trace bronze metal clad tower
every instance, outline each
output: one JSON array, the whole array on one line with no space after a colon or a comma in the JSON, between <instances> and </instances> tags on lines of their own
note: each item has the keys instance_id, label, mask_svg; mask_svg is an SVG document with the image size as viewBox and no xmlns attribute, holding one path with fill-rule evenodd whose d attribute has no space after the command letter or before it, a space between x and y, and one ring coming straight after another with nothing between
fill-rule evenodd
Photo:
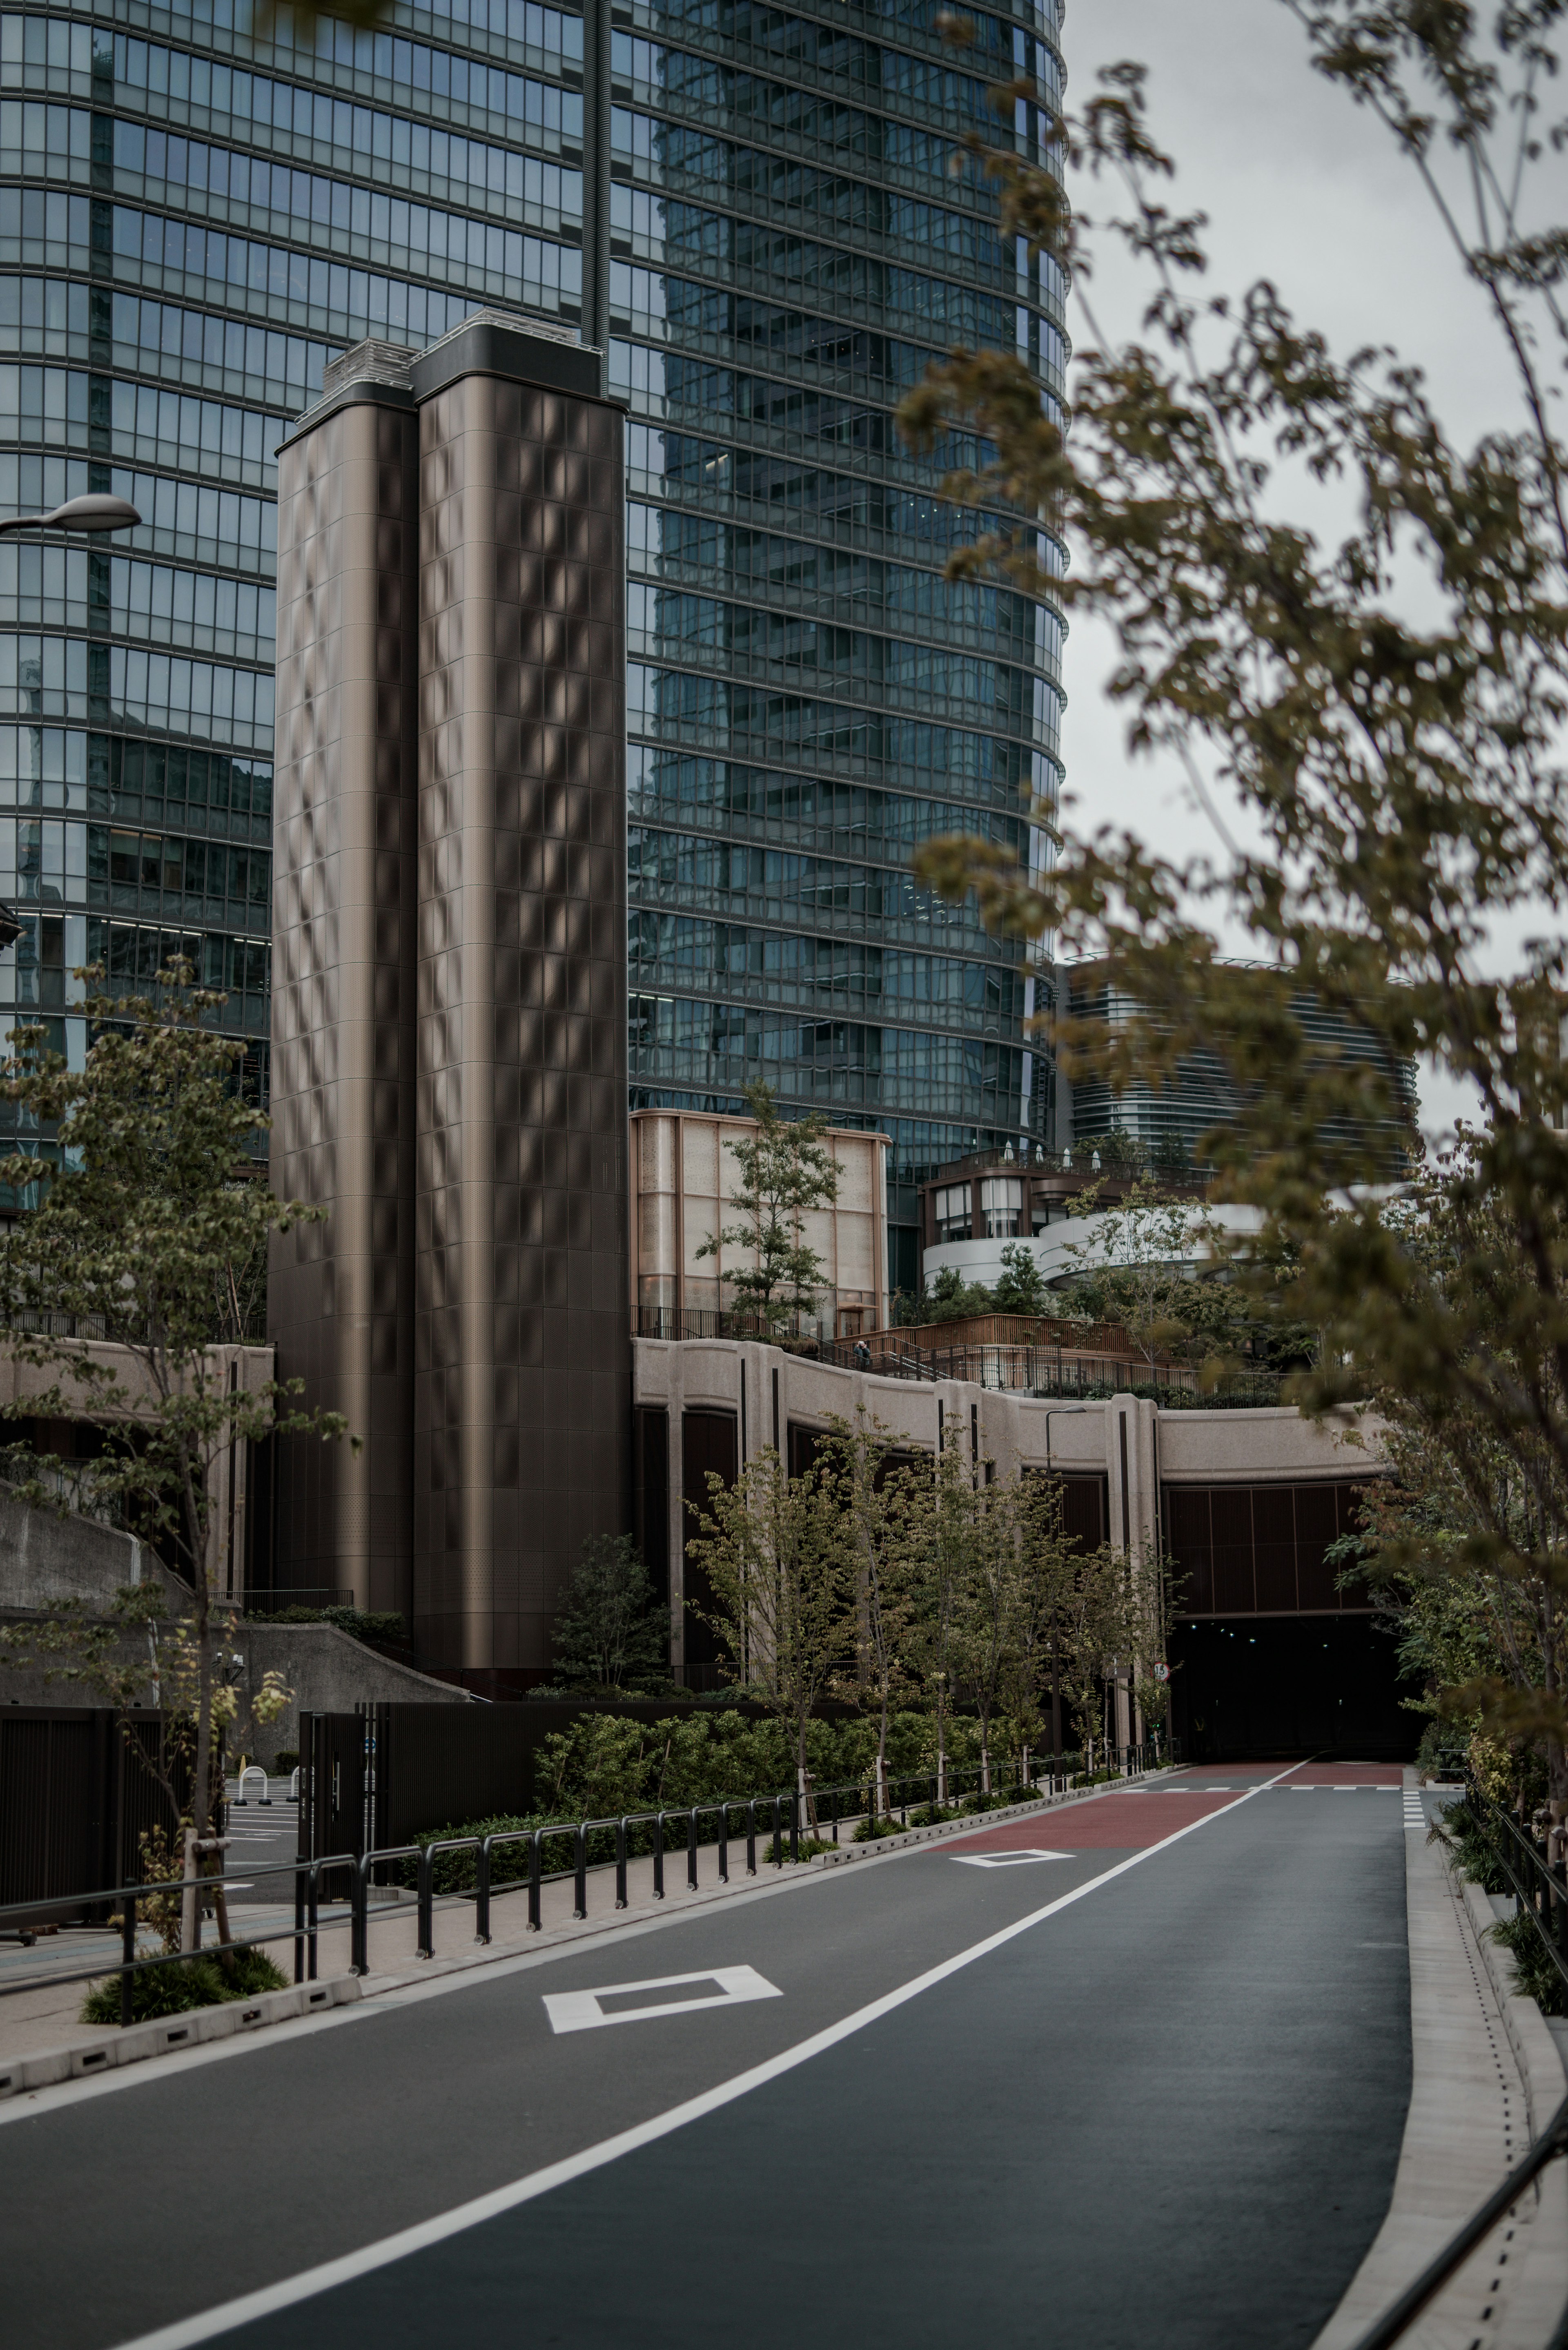
<instances>
[{"instance_id":1,"label":"bronze metal clad tower","mask_svg":"<svg viewBox=\"0 0 1568 2350\"><path fill-rule=\"evenodd\" d=\"M629 1343L627 1330L623 473L621 411L600 397L598 355L518 319L483 312L418 356L369 344L345 355L281 458L279 817L274 1100L274 1184L330 1208L330 1222L286 1238L274 1263L273 1322L281 1364L367 1437L364 1455L286 1444L280 1476L279 1585L352 1586L360 1602L410 1611L423 1662L473 1673L548 1665L548 1616L586 1534L625 1530L628 1503Z\"/></svg>"}]
</instances>

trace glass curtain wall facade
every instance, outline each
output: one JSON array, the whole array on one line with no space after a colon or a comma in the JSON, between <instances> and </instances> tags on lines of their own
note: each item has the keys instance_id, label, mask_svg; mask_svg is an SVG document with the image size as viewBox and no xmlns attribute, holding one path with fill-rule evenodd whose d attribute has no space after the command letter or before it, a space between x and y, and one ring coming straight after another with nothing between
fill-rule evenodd
<instances>
[{"instance_id":1,"label":"glass curtain wall facade","mask_svg":"<svg viewBox=\"0 0 1568 2350\"><path fill-rule=\"evenodd\" d=\"M588 331L608 332L610 388L628 400L629 1062L633 1104L732 1109L758 1076L790 1102L891 1134L893 1282L917 1285L916 1178L965 1151L1045 1128L1049 1076L1022 1030L1034 986L1017 953L913 886L908 859L931 833L978 829L1029 858L1031 803L1055 797L1060 616L1002 588L946 588L939 573L956 537L978 526L935 498L940 472L976 452L957 442L918 463L898 443L892 411L930 358L959 340L1018 348L1054 398L1064 361L1059 278L1001 244L983 178L953 160L971 128L1042 153L1038 109L999 123L985 90L1019 72L1060 88L1058 0L973 16L974 47L944 50L934 0L872 0L791 13L722 0L620 0L588 120L610 126L607 317L601 233L588 239ZM367 335L420 347L486 302L578 324L584 316L585 19L526 0L394 6L375 34L331 22L296 47L286 9L253 38L251 0L104 1L0 14L0 506L34 511L90 488L133 498L145 524L108 547L0 544L0 886L30 924L0 983L85 1043L67 1012L72 964L103 960L116 983L145 976L178 943L229 1003L266 1088L276 446L336 353Z\"/></svg>"},{"instance_id":2,"label":"glass curtain wall facade","mask_svg":"<svg viewBox=\"0 0 1568 2350\"><path fill-rule=\"evenodd\" d=\"M0 13L0 512L39 511L88 489L131 498L145 522L108 546L0 543L0 892L28 921L16 955L0 959L0 1027L16 1004L58 1020L64 1047L84 1051L83 1022L69 1018L72 965L102 961L116 986L146 977L177 947L231 997L223 1023L246 1039L253 1084L265 1097L270 968L276 445L320 389L324 361L367 334L421 346L487 302L576 322L582 272L582 18L523 0L453 0L443 9L397 7L373 36L328 22L311 48L295 46L286 9L265 39L250 36L251 0L103 0L101 5Z\"/></svg>"},{"instance_id":3,"label":"glass curtain wall facade","mask_svg":"<svg viewBox=\"0 0 1568 2350\"><path fill-rule=\"evenodd\" d=\"M1029 858L1031 803L1056 799L1061 619L1003 588L947 588L940 570L955 541L978 526L933 495L940 473L977 453L958 441L919 462L898 441L893 410L934 356L961 342L1018 348L1054 399L1065 361L1060 276L998 238L993 194L958 144L971 129L1041 157L1044 118L1032 104L999 123L987 87L1025 73L1046 93L1062 87L1056 0L1015 0L1011 13L964 12L975 42L958 53L940 42L935 0L871 0L787 11L745 0L639 0L616 10L611 52L610 385L628 398L630 1067L634 1104L728 1110L759 1076L788 1101L890 1134L890 1273L894 1286L919 1289L915 1181L930 1166L1045 1127L1049 1070L1024 1043L1033 983L1018 952L913 884L908 863L921 839L951 829L982 833Z\"/></svg>"}]
</instances>

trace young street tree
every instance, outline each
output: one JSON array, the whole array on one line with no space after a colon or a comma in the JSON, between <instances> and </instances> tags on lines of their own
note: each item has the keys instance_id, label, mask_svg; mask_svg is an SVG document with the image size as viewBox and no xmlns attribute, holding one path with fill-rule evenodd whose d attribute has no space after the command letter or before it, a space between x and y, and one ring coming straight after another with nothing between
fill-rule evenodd
<instances>
[{"instance_id":1,"label":"young street tree","mask_svg":"<svg viewBox=\"0 0 1568 2350\"><path fill-rule=\"evenodd\" d=\"M947 1803L950 1721L963 1665L962 1635L975 1570L975 1492L971 1465L965 1460L958 1430L950 1424L929 1470L923 1471L911 1500L908 1549L911 1605L908 1648L910 1666L932 1710L936 1749L938 1804Z\"/></svg>"},{"instance_id":2,"label":"young street tree","mask_svg":"<svg viewBox=\"0 0 1568 2350\"><path fill-rule=\"evenodd\" d=\"M628 1689L648 1679L669 1679L670 1634L668 1614L660 1607L637 1546L629 1537L601 1534L587 1538L557 1613L553 1636L553 1660L558 1678L602 1689Z\"/></svg>"},{"instance_id":3,"label":"young street tree","mask_svg":"<svg viewBox=\"0 0 1568 2350\"><path fill-rule=\"evenodd\" d=\"M1201 1145L1226 1196L1262 1209L1262 1262L1293 1263L1288 1308L1326 1337L1303 1400L1321 1410L1381 1392L1469 1418L1521 1491L1568 1477L1568 1097L1563 723L1568 712L1568 462L1552 424L1568 322L1560 296L1568 233L1539 202L1560 190L1559 136L1542 112L1557 74L1558 0L1499 8L1290 0L1308 63L1387 134L1428 190L1461 277L1479 289L1498 337L1496 427L1468 451L1447 435L1417 372L1380 350L1339 359L1262 283L1230 301L1202 291L1202 223L1167 207L1172 164L1150 136L1142 68L1120 66L1061 131L1060 151L1091 181L1114 184L1122 217L1096 227L1047 173L999 149L984 158L1002 192L1002 227L1071 269L1082 312L1070 447L1034 381L1012 353L959 353L905 400L906 427L925 446L954 426L980 433L995 463L950 486L966 503L1011 502L1022 527L950 557L950 577L1001 572L1029 591L1103 612L1118 633L1130 745L1174 754L1224 841L1220 858L1176 864L1127 834L1064 835L1054 869L1031 878L979 841L933 842L917 861L922 878L958 898L972 888L993 928L1056 935L1064 955L1095 960L1138 1014L1118 1026L1070 1030L1068 1057L1121 1088L1202 1052L1222 1065L1239 1107ZM1435 1173L1452 1208L1453 1253L1439 1275L1381 1202L1409 1116L1404 1069L1425 1055L1482 1106L1474 1144ZM1118 235L1149 277L1142 340L1117 348L1094 318L1087 272L1099 234ZM1568 1590L1568 1559L1555 1511L1485 1533L1481 1561ZM1360 1028L1373 1049L1334 1055L1308 1035L1308 1002ZM1045 577L1033 549L1044 516L1075 547L1071 586ZM1242 805L1255 847L1231 840L1208 778ZM1562 1700L1552 1710L1552 1794L1568 1800ZM1312 522L1287 513L1303 477L1333 493ZM1221 956L1223 932L1246 939L1247 967Z\"/></svg>"},{"instance_id":4,"label":"young street tree","mask_svg":"<svg viewBox=\"0 0 1568 2350\"><path fill-rule=\"evenodd\" d=\"M760 1081L748 1087L744 1094L758 1131L729 1144L740 1178L727 1202L742 1219L709 1236L697 1252L698 1258L719 1257L722 1249L749 1253L743 1261L725 1266L722 1278L738 1307L754 1317L765 1333L786 1329L795 1313L814 1311L827 1277L824 1261L803 1237L803 1218L813 1211L832 1206L838 1195L839 1168L826 1142L826 1122L815 1112L795 1120L780 1117L774 1090Z\"/></svg>"},{"instance_id":5,"label":"young street tree","mask_svg":"<svg viewBox=\"0 0 1568 2350\"><path fill-rule=\"evenodd\" d=\"M174 1814L188 1820L186 1866L210 1833L214 1773L222 1732L237 1720L237 1698L221 1667L234 1617L216 1598L221 1531L212 1471L230 1446L282 1432L340 1438L342 1419L292 1408L300 1382L243 1385L214 1345L234 1333L232 1304L268 1236L322 1211L276 1201L245 1161L246 1146L267 1121L240 1093L242 1046L202 1025L225 998L189 988L183 967L158 973L159 1000L88 997L82 1007L93 1029L84 1067L73 1072L38 1028L13 1031L15 1056L0 1073L0 1094L39 1143L0 1161L0 1181L13 1187L26 1210L0 1239L0 1334L12 1358L44 1374L10 1409L14 1414L86 1424L100 1431L104 1449L90 1467L90 1489L123 1512L190 1586L189 1608L164 1625L157 1644L157 1687L166 1728L154 1768ZM160 1584L149 1581L122 1596L112 1617L96 1623L68 1610L6 1639L12 1662L38 1661L54 1676L86 1681L119 1707L131 1705L149 1679L144 1663L125 1661L124 1634L139 1634L167 1608ZM62 1463L45 1454L22 1494L40 1507L57 1507ZM254 1704L257 1722L275 1718L288 1696L274 1675Z\"/></svg>"},{"instance_id":6,"label":"young street tree","mask_svg":"<svg viewBox=\"0 0 1568 2350\"><path fill-rule=\"evenodd\" d=\"M790 1727L795 1750L797 1782L808 1821L815 1825L807 1756L807 1730L815 1705L825 1694L853 1644L853 1562L837 1480L825 1462L792 1479L771 1447L750 1461L732 1487L710 1471L708 1506L690 1552L706 1573L713 1601L709 1619L725 1645L723 1662L735 1682L766 1704Z\"/></svg>"},{"instance_id":7,"label":"young street tree","mask_svg":"<svg viewBox=\"0 0 1568 2350\"><path fill-rule=\"evenodd\" d=\"M911 1625L909 1531L917 1485L910 1467L893 1461L888 1432L861 1410L853 1424L841 1419L830 1421L828 1438L817 1455L825 1472L836 1485L852 1561L853 1662L840 1679L845 1694L864 1702L868 1693L877 1711L877 1742L874 1770L874 1810L881 1816L889 1813L888 1748L892 1701L913 1686L905 1656Z\"/></svg>"}]
</instances>

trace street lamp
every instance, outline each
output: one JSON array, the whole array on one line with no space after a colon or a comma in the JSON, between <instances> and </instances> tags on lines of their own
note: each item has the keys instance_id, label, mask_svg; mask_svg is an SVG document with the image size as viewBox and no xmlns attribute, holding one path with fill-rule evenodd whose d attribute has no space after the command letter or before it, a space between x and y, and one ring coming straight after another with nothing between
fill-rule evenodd
<instances>
[{"instance_id":1,"label":"street lamp","mask_svg":"<svg viewBox=\"0 0 1568 2350\"><path fill-rule=\"evenodd\" d=\"M127 500L106 494L90 494L69 500L48 514L0 519L0 533L33 529L96 533L134 527L142 521L138 509ZM26 926L9 908L0 905L0 951L13 945L21 935Z\"/></svg>"},{"instance_id":2,"label":"street lamp","mask_svg":"<svg viewBox=\"0 0 1568 2350\"><path fill-rule=\"evenodd\" d=\"M135 506L128 501L109 494L93 494L70 500L47 515L22 516L0 520L0 532L26 529L46 529L95 533L136 526L142 519Z\"/></svg>"}]
</instances>

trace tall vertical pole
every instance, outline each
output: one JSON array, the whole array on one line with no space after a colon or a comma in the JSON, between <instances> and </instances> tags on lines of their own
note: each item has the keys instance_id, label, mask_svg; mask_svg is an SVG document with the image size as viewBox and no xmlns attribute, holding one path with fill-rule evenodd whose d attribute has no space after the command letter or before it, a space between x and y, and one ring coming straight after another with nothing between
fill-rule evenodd
<instances>
[{"instance_id":1,"label":"tall vertical pole","mask_svg":"<svg viewBox=\"0 0 1568 2350\"><path fill-rule=\"evenodd\" d=\"M611 30L610 0L584 0L584 177L582 339L607 353L609 321L610 192L610 88Z\"/></svg>"}]
</instances>

